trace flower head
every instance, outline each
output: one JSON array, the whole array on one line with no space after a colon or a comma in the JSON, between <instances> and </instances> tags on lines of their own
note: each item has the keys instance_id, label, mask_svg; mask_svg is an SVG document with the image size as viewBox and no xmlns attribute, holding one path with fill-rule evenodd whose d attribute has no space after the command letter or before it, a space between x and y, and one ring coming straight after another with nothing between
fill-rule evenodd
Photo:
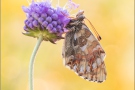
<instances>
[{"instance_id":1,"label":"flower head","mask_svg":"<svg viewBox=\"0 0 135 90\"><path fill-rule=\"evenodd\" d=\"M70 15L68 11L68 10L65 9L61 7L57 7L55 8L51 6L51 4L50 0L46 0L45 2L34 2L34 0L33 0L29 7L27 7L23 6L22 8L25 13L26 13L27 19L25 20L25 24L24 29L26 32L24 33L25 35L34 37L38 38L40 36L38 35L43 35L43 39L47 41L49 40L50 41L54 43L56 41L60 39L62 39L62 34L67 31L66 30L64 27L69 23L70 19L69 17ZM72 4L68 6L71 8L72 7L70 6L75 7L75 3L71 3L71 0L68 1Z\"/></svg>"}]
</instances>

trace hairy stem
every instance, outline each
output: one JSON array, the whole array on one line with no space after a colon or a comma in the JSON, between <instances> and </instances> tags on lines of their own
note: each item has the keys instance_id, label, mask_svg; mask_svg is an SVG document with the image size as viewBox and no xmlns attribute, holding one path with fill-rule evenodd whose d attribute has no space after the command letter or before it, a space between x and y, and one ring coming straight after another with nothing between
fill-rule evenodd
<instances>
[{"instance_id":1,"label":"hairy stem","mask_svg":"<svg viewBox=\"0 0 135 90\"><path fill-rule=\"evenodd\" d=\"M36 54L41 43L43 39L43 38L42 34L38 39L33 51L30 59L29 70L29 86L30 90L34 90L33 87L34 89L33 84L33 80L34 66L34 62Z\"/></svg>"}]
</instances>

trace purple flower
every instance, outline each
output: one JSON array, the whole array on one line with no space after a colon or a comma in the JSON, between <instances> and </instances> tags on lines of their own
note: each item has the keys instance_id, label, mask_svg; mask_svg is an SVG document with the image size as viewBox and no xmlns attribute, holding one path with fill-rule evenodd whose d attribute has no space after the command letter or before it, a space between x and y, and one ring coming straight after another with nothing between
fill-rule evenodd
<instances>
[{"instance_id":1,"label":"purple flower","mask_svg":"<svg viewBox=\"0 0 135 90\"><path fill-rule=\"evenodd\" d=\"M24 6L22 6L22 8L25 13L29 13L30 11L30 9Z\"/></svg>"},{"instance_id":2,"label":"purple flower","mask_svg":"<svg viewBox=\"0 0 135 90\"><path fill-rule=\"evenodd\" d=\"M34 27L38 27L38 21L36 20L35 19L32 23Z\"/></svg>"},{"instance_id":3,"label":"purple flower","mask_svg":"<svg viewBox=\"0 0 135 90\"><path fill-rule=\"evenodd\" d=\"M25 35L36 37L38 38L40 36L37 36L41 33L43 34L46 39L46 34L51 36L49 36L50 38L53 34L53 38L51 38L49 39L53 41L55 39L56 42L57 36L59 37L66 31L64 27L65 26L69 23L70 19L71 18L67 18L71 16L70 15L68 11L69 10L63 9L65 8L59 7L53 8L51 5L51 1L49 0L44 1L46 2L34 2L34 0L32 0L31 5L27 7L23 6L22 8L25 13L26 13L27 17L26 21L25 19L25 23L24 30L26 31ZM70 8L71 6L75 8L77 7L75 3L71 2L71 0L67 1L72 5L68 5ZM40 33L38 34L32 34L34 33ZM37 32L40 30L42 32Z\"/></svg>"},{"instance_id":4,"label":"purple flower","mask_svg":"<svg viewBox=\"0 0 135 90\"><path fill-rule=\"evenodd\" d=\"M57 22L59 24L61 24L62 22L59 18Z\"/></svg>"},{"instance_id":5,"label":"purple flower","mask_svg":"<svg viewBox=\"0 0 135 90\"><path fill-rule=\"evenodd\" d=\"M48 24L47 27L47 28L49 31L50 32L54 32L52 31L53 25L52 24Z\"/></svg>"},{"instance_id":6,"label":"purple flower","mask_svg":"<svg viewBox=\"0 0 135 90\"><path fill-rule=\"evenodd\" d=\"M54 28L51 30L55 33L58 31L56 30L58 29Z\"/></svg>"},{"instance_id":7,"label":"purple flower","mask_svg":"<svg viewBox=\"0 0 135 90\"><path fill-rule=\"evenodd\" d=\"M45 18L40 17L39 19L38 17L38 21L41 25L43 23L44 19Z\"/></svg>"},{"instance_id":8,"label":"purple flower","mask_svg":"<svg viewBox=\"0 0 135 90\"><path fill-rule=\"evenodd\" d=\"M54 12L53 9L48 9L47 13L50 17Z\"/></svg>"},{"instance_id":9,"label":"purple flower","mask_svg":"<svg viewBox=\"0 0 135 90\"><path fill-rule=\"evenodd\" d=\"M59 24L57 27L58 32L60 30L62 30L62 28Z\"/></svg>"},{"instance_id":10,"label":"purple flower","mask_svg":"<svg viewBox=\"0 0 135 90\"><path fill-rule=\"evenodd\" d=\"M46 19L47 15L46 13L42 13L41 16L42 18Z\"/></svg>"},{"instance_id":11,"label":"purple flower","mask_svg":"<svg viewBox=\"0 0 135 90\"><path fill-rule=\"evenodd\" d=\"M29 25L28 25L30 28L31 29L35 28L34 27L31 22L30 24L29 22Z\"/></svg>"},{"instance_id":12,"label":"purple flower","mask_svg":"<svg viewBox=\"0 0 135 90\"><path fill-rule=\"evenodd\" d=\"M28 30L27 26L25 26L23 27L25 31L28 31L29 29Z\"/></svg>"},{"instance_id":13,"label":"purple flower","mask_svg":"<svg viewBox=\"0 0 135 90\"><path fill-rule=\"evenodd\" d=\"M28 22L30 21L26 20L24 21L25 25L28 25L30 23Z\"/></svg>"},{"instance_id":14,"label":"purple flower","mask_svg":"<svg viewBox=\"0 0 135 90\"><path fill-rule=\"evenodd\" d=\"M47 27L48 23L49 22L45 21L41 24L45 27Z\"/></svg>"},{"instance_id":15,"label":"purple flower","mask_svg":"<svg viewBox=\"0 0 135 90\"><path fill-rule=\"evenodd\" d=\"M46 19L47 22L51 23L52 21L52 19L49 15Z\"/></svg>"},{"instance_id":16,"label":"purple flower","mask_svg":"<svg viewBox=\"0 0 135 90\"><path fill-rule=\"evenodd\" d=\"M58 15L57 14L53 14L52 17L53 20L57 20L58 19Z\"/></svg>"},{"instance_id":17,"label":"purple flower","mask_svg":"<svg viewBox=\"0 0 135 90\"><path fill-rule=\"evenodd\" d=\"M28 20L30 22L31 22L35 19L33 17L29 17Z\"/></svg>"},{"instance_id":18,"label":"purple flower","mask_svg":"<svg viewBox=\"0 0 135 90\"><path fill-rule=\"evenodd\" d=\"M57 25L57 21L52 21L52 24L55 28Z\"/></svg>"}]
</instances>

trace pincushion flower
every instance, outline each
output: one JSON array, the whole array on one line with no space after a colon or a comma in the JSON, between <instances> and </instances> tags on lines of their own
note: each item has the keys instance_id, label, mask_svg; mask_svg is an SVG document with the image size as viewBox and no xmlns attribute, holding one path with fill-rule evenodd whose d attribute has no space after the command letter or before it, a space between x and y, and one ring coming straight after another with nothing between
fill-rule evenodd
<instances>
[{"instance_id":1,"label":"pincushion flower","mask_svg":"<svg viewBox=\"0 0 135 90\"><path fill-rule=\"evenodd\" d=\"M62 35L63 33L67 32L66 28L63 28L69 23L70 19L70 15L68 11L68 10L58 6L59 7L53 8L55 7L51 6L51 2L52 1L48 0L44 2L36 2L32 1L32 3L27 7L23 6L22 8L23 10L26 14L27 18L24 23L25 23L24 30L27 32L23 33L23 34L37 38L41 35L43 36L43 40L48 41L48 40L52 42L53 43L58 40L63 38ZM68 8L73 9L78 8L78 5L74 3L70 0L69 0L66 5Z\"/></svg>"},{"instance_id":2,"label":"pincushion flower","mask_svg":"<svg viewBox=\"0 0 135 90\"><path fill-rule=\"evenodd\" d=\"M68 1L64 7L57 6L55 9L51 4L51 1L49 0L44 1L40 2L36 2L33 0L32 1L28 7L24 6L22 8L25 13L26 13L26 17L27 17L25 21L24 22L24 28L25 32L22 34L33 37L38 39L37 42L37 43L34 49L30 59L29 72L29 85L30 90L33 90L33 75L34 69L33 71L34 65L34 60L39 47L42 41L49 41L53 43L54 43L58 40L63 39L62 34L67 32L68 31L65 27L70 21L70 15L69 11L73 10L74 9L78 8L78 6L80 5L76 4L70 0L68 0ZM59 3L59 0L58 1Z\"/></svg>"}]
</instances>

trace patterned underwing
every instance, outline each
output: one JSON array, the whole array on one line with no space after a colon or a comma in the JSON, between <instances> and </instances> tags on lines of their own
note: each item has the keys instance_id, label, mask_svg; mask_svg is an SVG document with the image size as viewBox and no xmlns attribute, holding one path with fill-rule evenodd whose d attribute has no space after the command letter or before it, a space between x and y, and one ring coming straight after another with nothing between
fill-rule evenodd
<instances>
[{"instance_id":1,"label":"patterned underwing","mask_svg":"<svg viewBox=\"0 0 135 90\"><path fill-rule=\"evenodd\" d=\"M83 10L76 15L76 18L71 19L69 23L66 27L66 28L70 31L66 33L65 38L62 54L64 61L64 65L73 70L76 74L89 81L92 81L100 83L106 80L106 74L107 76L105 64L104 62L105 54L106 56L105 52L101 46L98 40L97 39L89 29L83 21L84 21L85 17L83 14Z\"/></svg>"}]
</instances>

